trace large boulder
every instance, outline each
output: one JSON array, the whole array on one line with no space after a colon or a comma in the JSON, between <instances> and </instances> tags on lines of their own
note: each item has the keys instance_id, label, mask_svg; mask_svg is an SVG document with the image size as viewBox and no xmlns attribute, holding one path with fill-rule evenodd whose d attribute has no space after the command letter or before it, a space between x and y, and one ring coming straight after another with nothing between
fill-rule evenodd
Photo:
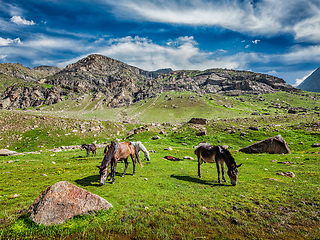
<instances>
[{"instance_id":1,"label":"large boulder","mask_svg":"<svg viewBox=\"0 0 320 240\"><path fill-rule=\"evenodd\" d=\"M191 118L193 119L189 120L189 123L196 124L206 125L208 122L208 120L203 118Z\"/></svg>"},{"instance_id":2,"label":"large boulder","mask_svg":"<svg viewBox=\"0 0 320 240\"><path fill-rule=\"evenodd\" d=\"M272 137L255 143L239 150L239 151L247 153L261 153L280 154L289 154L290 152L289 146L288 146L287 142L283 139L281 135L277 135L277 136Z\"/></svg>"},{"instance_id":3,"label":"large boulder","mask_svg":"<svg viewBox=\"0 0 320 240\"><path fill-rule=\"evenodd\" d=\"M30 207L28 211L30 214L30 219L36 223L39 224L49 225L54 224L61 224L67 220L75 216L80 215L96 212L103 209L107 210L113 207L109 202L97 195L89 192L70 183L66 181L61 181L47 188L34 202Z\"/></svg>"},{"instance_id":4,"label":"large boulder","mask_svg":"<svg viewBox=\"0 0 320 240\"><path fill-rule=\"evenodd\" d=\"M7 156L18 155L19 153L15 151L13 151L6 149L0 149L0 156Z\"/></svg>"}]
</instances>

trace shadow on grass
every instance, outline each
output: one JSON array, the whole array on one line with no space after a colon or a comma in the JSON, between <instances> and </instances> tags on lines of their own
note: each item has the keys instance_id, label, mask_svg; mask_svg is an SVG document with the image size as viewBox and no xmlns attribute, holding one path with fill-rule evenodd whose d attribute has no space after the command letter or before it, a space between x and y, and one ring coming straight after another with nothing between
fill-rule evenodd
<instances>
[{"instance_id":1,"label":"shadow on grass","mask_svg":"<svg viewBox=\"0 0 320 240\"><path fill-rule=\"evenodd\" d=\"M76 183L82 186L95 186L100 187L100 183L99 185L100 179L100 175L92 175L87 177L86 177L82 179L79 179L75 180Z\"/></svg>"},{"instance_id":2,"label":"shadow on grass","mask_svg":"<svg viewBox=\"0 0 320 240\"><path fill-rule=\"evenodd\" d=\"M229 187L233 186L229 184L226 185L224 184L220 184L218 183L214 184L210 182L203 180L202 179L189 176L182 176L172 175L170 176L179 180L191 182L197 183L205 185L214 186L219 186Z\"/></svg>"},{"instance_id":3,"label":"shadow on grass","mask_svg":"<svg viewBox=\"0 0 320 240\"><path fill-rule=\"evenodd\" d=\"M75 180L76 183L82 186L92 186L101 187L100 182L100 175L93 175L80 179ZM116 172L115 175L115 180L117 180L117 178L122 176L122 173ZM106 182L106 184L110 183L111 185L110 176L108 176L108 178ZM132 174L128 173L126 173L126 177L127 175L131 176L130 175L132 176Z\"/></svg>"}]
</instances>

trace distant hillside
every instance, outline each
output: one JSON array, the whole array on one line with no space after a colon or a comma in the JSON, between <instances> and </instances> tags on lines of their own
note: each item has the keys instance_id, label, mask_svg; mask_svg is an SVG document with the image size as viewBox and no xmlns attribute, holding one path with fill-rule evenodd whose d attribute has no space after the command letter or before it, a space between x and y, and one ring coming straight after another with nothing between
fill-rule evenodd
<instances>
[{"instance_id":1,"label":"distant hillside","mask_svg":"<svg viewBox=\"0 0 320 240\"><path fill-rule=\"evenodd\" d=\"M320 92L320 67L317 69L307 78L299 85L298 84L297 88L307 91L316 92Z\"/></svg>"},{"instance_id":2,"label":"distant hillside","mask_svg":"<svg viewBox=\"0 0 320 240\"><path fill-rule=\"evenodd\" d=\"M242 71L222 69L209 69L204 71L194 70L186 70L172 71L170 68L149 72L105 56L94 54L86 57L62 69L51 67L43 66L32 69L26 68L19 64L0 64L0 83L3 87L0 91L0 109L26 109L32 107L37 107L43 105L51 105L69 99L75 100L82 94L89 94L92 100L101 100L102 104L111 108L128 106L145 99L155 97L164 92L174 92L189 91L201 94L212 93L231 95L274 93L280 91L294 92L299 90L286 83L283 79L264 74Z\"/></svg>"}]
</instances>

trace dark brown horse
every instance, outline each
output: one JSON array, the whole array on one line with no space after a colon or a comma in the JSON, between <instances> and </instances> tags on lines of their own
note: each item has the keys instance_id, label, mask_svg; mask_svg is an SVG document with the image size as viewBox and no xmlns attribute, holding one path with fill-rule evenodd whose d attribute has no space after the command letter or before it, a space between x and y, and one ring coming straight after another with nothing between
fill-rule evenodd
<instances>
[{"instance_id":1,"label":"dark brown horse","mask_svg":"<svg viewBox=\"0 0 320 240\"><path fill-rule=\"evenodd\" d=\"M221 183L220 176L220 171L219 164L221 165L222 175L222 179L226 182L227 182L224 176L224 164L226 163L228 169L227 173L231 181L231 183L234 187L237 183L238 173L238 168L243 164L237 165L236 164L234 159L228 150L221 147L222 146L201 145L195 151L196 156L197 154L198 160L198 175L201 179L201 173L200 169L201 165L203 162L212 163L216 163L218 175L218 182Z\"/></svg>"},{"instance_id":2,"label":"dark brown horse","mask_svg":"<svg viewBox=\"0 0 320 240\"><path fill-rule=\"evenodd\" d=\"M128 160L127 160L129 156L131 157L133 164L133 177L135 174L135 163L136 165L135 156L141 167L143 167L137 150L134 145L130 142L123 142L119 143L114 141L112 141L110 145L108 145L107 151L100 166L98 166L99 170L100 178L100 185L104 185L106 181L109 174L109 166L111 163L111 175L110 177L113 185L115 181L115 176L116 168L118 161L124 160L125 164L125 168L122 177L124 177L126 173L128 165Z\"/></svg>"},{"instance_id":3,"label":"dark brown horse","mask_svg":"<svg viewBox=\"0 0 320 240\"><path fill-rule=\"evenodd\" d=\"M81 149L81 150L86 149L87 153L87 157L90 156L90 152L92 152L92 156L95 155L96 157L96 145L93 143L89 145L87 144L82 144Z\"/></svg>"}]
</instances>

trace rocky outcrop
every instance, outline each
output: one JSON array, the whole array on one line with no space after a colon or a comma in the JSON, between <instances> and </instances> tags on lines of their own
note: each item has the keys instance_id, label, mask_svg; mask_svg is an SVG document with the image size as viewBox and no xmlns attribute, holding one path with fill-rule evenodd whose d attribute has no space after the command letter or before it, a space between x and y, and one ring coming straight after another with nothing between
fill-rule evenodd
<instances>
[{"instance_id":1,"label":"rocky outcrop","mask_svg":"<svg viewBox=\"0 0 320 240\"><path fill-rule=\"evenodd\" d=\"M0 98L0 108L4 109L17 108L27 108L33 106L38 106L44 104L53 104L64 100L65 95L73 96L80 94L92 94L93 99L100 99L111 108L128 106L145 99L155 97L160 93L176 91L189 91L196 92L200 94L209 93L232 95L252 94L273 93L279 91L286 91L293 92L299 90L286 83L283 79L264 74L259 74L251 72L222 69L210 69L203 71L193 70L173 71L170 69L163 69L151 72L140 69L101 55L93 54L74 63L69 65L63 69L43 66L32 69L25 68L21 65L0 68L0 73L6 74L35 84L26 88L25 84L20 84L12 86L8 86ZM27 96L24 94L28 92Z\"/></svg>"},{"instance_id":2,"label":"rocky outcrop","mask_svg":"<svg viewBox=\"0 0 320 240\"><path fill-rule=\"evenodd\" d=\"M277 136L272 137L258 142L248 146L239 150L240 152L251 153L260 153L279 154L289 154L290 150L288 145L281 135L277 135Z\"/></svg>"},{"instance_id":3,"label":"rocky outcrop","mask_svg":"<svg viewBox=\"0 0 320 240\"><path fill-rule=\"evenodd\" d=\"M113 207L109 202L99 196L89 192L74 185L66 181L61 181L47 188L34 202L30 207L28 211L30 214L30 219L36 223L39 224L49 225L54 224L61 224L72 217L102 210L102 209L107 210Z\"/></svg>"},{"instance_id":4,"label":"rocky outcrop","mask_svg":"<svg viewBox=\"0 0 320 240\"><path fill-rule=\"evenodd\" d=\"M31 107L36 107L45 104L49 105L57 103L65 100L65 97L69 94L66 90L59 87L53 87L47 88L36 86L15 86L11 87L8 87L4 93L5 98L0 101L0 109L25 109Z\"/></svg>"}]
</instances>

